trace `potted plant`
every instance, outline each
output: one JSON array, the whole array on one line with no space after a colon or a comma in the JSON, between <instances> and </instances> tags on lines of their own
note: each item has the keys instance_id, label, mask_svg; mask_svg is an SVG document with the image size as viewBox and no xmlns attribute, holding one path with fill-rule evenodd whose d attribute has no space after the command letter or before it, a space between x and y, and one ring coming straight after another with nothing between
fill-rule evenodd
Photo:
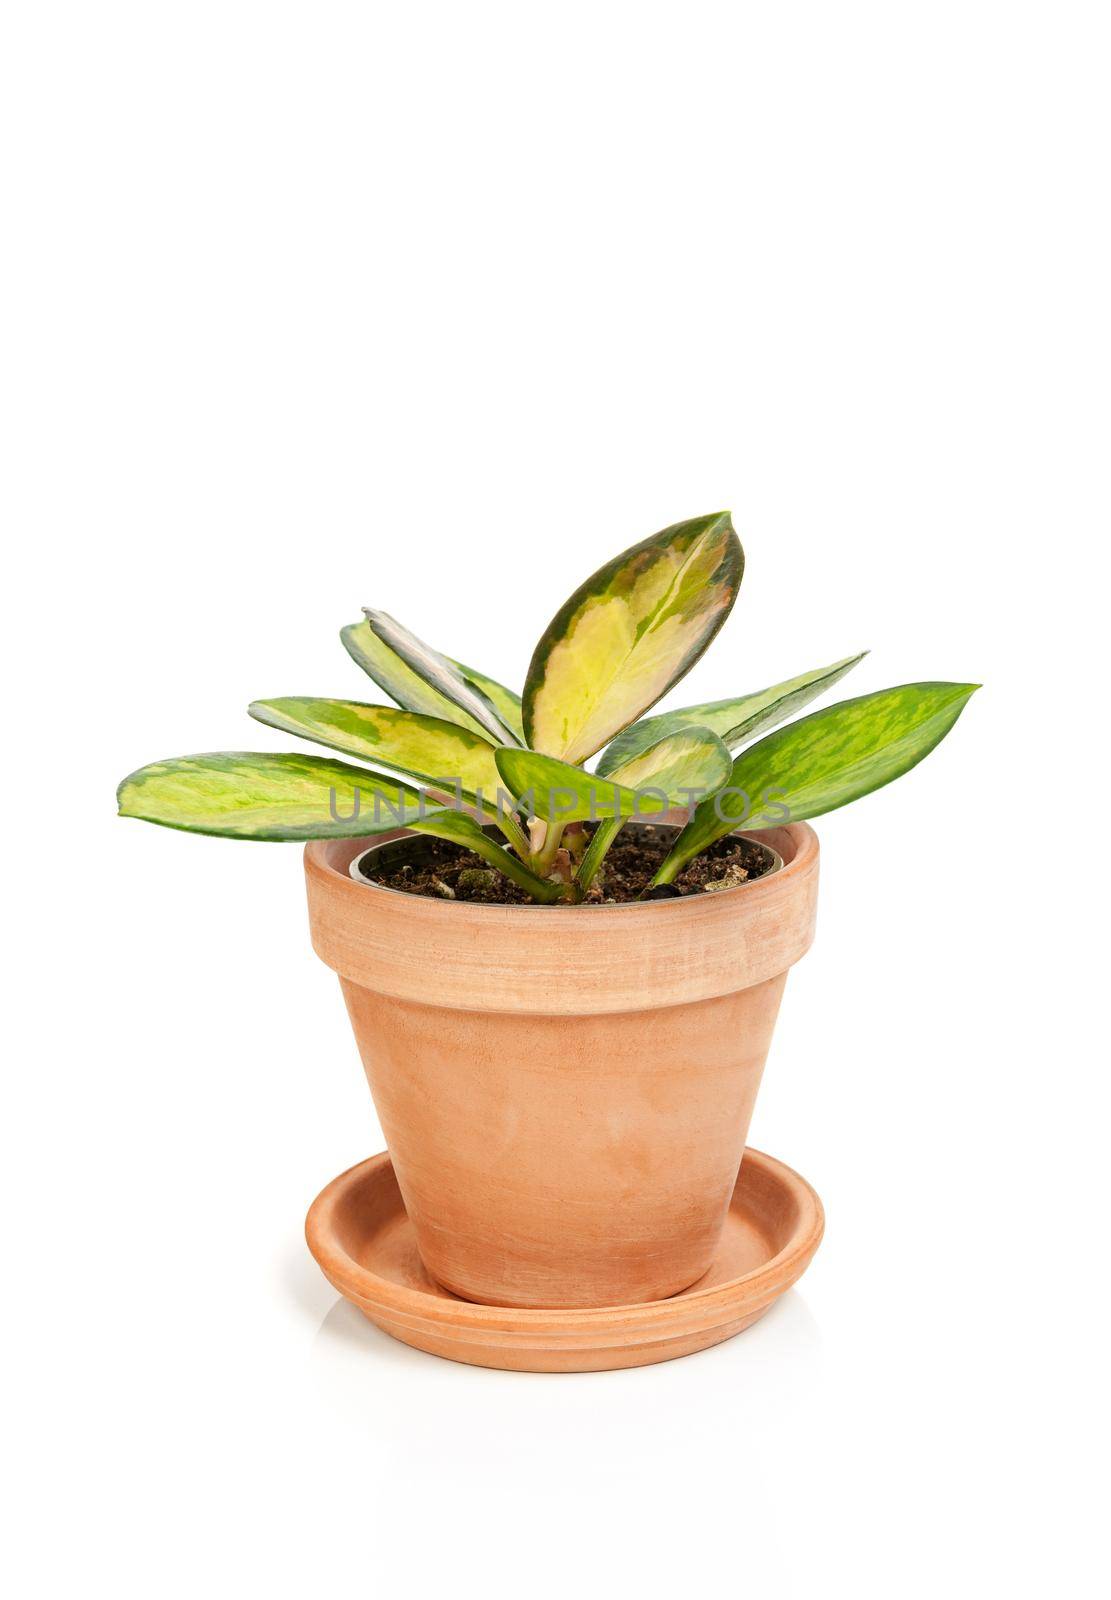
<instances>
[{"instance_id":1,"label":"potted plant","mask_svg":"<svg viewBox=\"0 0 1111 1600\"><path fill-rule=\"evenodd\" d=\"M950 731L976 685L923 681L868 694L786 722L858 664L859 654L757 692L644 716L694 665L728 617L742 580L743 551L725 512L675 524L609 561L559 608L536 647L521 694L432 649L380 610L341 631L346 650L396 705L305 697L255 701L256 719L363 763L305 754L218 753L154 762L119 786L120 813L166 826L245 839L303 840L313 946L339 975L406 1210L428 1275L451 1294L487 1307L557 1309L638 1306L682 1293L708 1272L721 1236L787 971L813 939L819 845L806 820L859 798L911 769Z\"/></svg>"}]
</instances>

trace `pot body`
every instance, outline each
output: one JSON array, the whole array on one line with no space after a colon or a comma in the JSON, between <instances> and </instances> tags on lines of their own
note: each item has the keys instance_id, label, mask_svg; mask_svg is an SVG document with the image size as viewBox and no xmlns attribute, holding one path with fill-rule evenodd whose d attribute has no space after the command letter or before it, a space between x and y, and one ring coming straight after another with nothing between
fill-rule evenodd
<instances>
[{"instance_id":1,"label":"pot body","mask_svg":"<svg viewBox=\"0 0 1111 1600\"><path fill-rule=\"evenodd\" d=\"M710 1267L739 1169L749 1123L788 969L812 940L817 880L817 840L805 824L755 834L784 856L784 869L736 890L618 907L501 907L438 902L353 882L346 873L364 841L319 841L305 849L311 924L316 951L338 971L366 1073L424 1266L444 1287L470 1301L517 1307L591 1307L661 1299L687 1288Z\"/></svg>"}]
</instances>

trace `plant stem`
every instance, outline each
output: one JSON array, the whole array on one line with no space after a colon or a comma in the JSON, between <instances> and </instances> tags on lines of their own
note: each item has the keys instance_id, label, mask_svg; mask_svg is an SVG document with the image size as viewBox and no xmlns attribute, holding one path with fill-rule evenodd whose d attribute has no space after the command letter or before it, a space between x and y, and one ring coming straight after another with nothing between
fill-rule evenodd
<instances>
[{"instance_id":1,"label":"plant stem","mask_svg":"<svg viewBox=\"0 0 1111 1600\"><path fill-rule=\"evenodd\" d=\"M609 848L623 825L625 819L619 816L599 822L596 828L586 851L575 875L575 885L580 894L585 894L589 890Z\"/></svg>"},{"instance_id":2,"label":"plant stem","mask_svg":"<svg viewBox=\"0 0 1111 1600\"><path fill-rule=\"evenodd\" d=\"M670 884L688 862L673 855L667 857L652 879L647 888ZM646 891L642 891L641 899Z\"/></svg>"},{"instance_id":3,"label":"plant stem","mask_svg":"<svg viewBox=\"0 0 1111 1600\"><path fill-rule=\"evenodd\" d=\"M572 861L577 867L581 862L589 841L588 836L581 821L576 821L569 824L565 830L563 838L563 846L569 850Z\"/></svg>"},{"instance_id":4,"label":"plant stem","mask_svg":"<svg viewBox=\"0 0 1111 1600\"><path fill-rule=\"evenodd\" d=\"M531 855L528 837L515 814L499 810L495 814L496 823L520 858L527 863Z\"/></svg>"},{"instance_id":5,"label":"plant stem","mask_svg":"<svg viewBox=\"0 0 1111 1600\"><path fill-rule=\"evenodd\" d=\"M540 848L533 856L530 864L534 873L544 878L551 869L562 838L565 824L559 822L549 821L547 825L543 842Z\"/></svg>"}]
</instances>

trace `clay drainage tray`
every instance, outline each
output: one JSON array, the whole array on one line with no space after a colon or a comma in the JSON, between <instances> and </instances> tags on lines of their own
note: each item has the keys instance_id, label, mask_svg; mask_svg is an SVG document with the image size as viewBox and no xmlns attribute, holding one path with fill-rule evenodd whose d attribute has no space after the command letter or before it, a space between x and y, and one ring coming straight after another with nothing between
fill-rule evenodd
<instances>
[{"instance_id":1,"label":"clay drainage tray","mask_svg":"<svg viewBox=\"0 0 1111 1600\"><path fill-rule=\"evenodd\" d=\"M667 1300L588 1310L526 1310L478 1305L458 1298L432 1281L423 1268L387 1153L378 1154L336 1178L317 1198L307 1216L306 1235L312 1253L333 1286L381 1329L410 1346L457 1361L492 1368L552 1372L589 1371L646 1365L690 1354L728 1339L754 1323L803 1273L820 1243L825 1222L820 1200L808 1183L790 1168L766 1154L747 1148L714 1264L693 1287Z\"/></svg>"}]
</instances>

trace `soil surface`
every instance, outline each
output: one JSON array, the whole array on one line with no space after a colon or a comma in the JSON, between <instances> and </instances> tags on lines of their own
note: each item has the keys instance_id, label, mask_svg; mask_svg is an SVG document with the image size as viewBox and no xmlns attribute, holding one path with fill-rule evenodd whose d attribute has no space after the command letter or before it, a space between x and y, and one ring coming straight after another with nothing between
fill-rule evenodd
<instances>
[{"instance_id":1,"label":"soil surface","mask_svg":"<svg viewBox=\"0 0 1111 1600\"><path fill-rule=\"evenodd\" d=\"M414 847L411 860L376 866L372 856L363 875L370 881L397 891L448 900L508 905L535 905L514 883L474 853L448 841L428 837ZM672 827L644 825L622 830L607 854L603 866L583 904L621 904L637 900L662 862L677 831ZM686 867L671 887L681 896L728 889L762 876L767 869L766 858L752 842L731 835L721 840Z\"/></svg>"}]
</instances>

